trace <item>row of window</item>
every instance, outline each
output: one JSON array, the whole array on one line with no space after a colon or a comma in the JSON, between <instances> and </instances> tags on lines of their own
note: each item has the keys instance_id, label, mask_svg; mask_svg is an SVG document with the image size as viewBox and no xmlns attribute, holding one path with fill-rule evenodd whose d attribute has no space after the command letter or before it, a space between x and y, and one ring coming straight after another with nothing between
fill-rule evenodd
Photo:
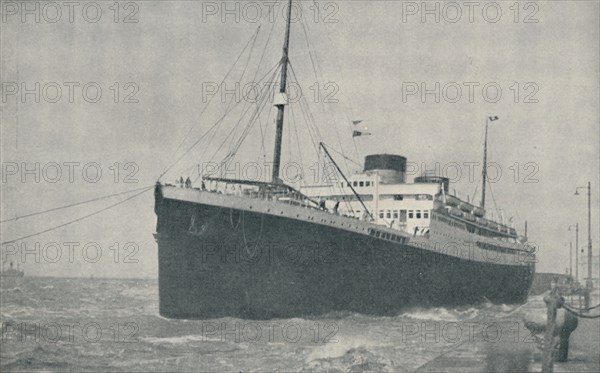
<instances>
[{"instance_id":1,"label":"row of window","mask_svg":"<svg viewBox=\"0 0 600 373\"><path fill-rule=\"evenodd\" d=\"M352 183L348 182L346 186L349 187L352 185L354 187L368 187L372 185L372 182L370 181L353 181ZM344 182L343 183L342 181L341 186L344 187Z\"/></svg>"},{"instance_id":2,"label":"row of window","mask_svg":"<svg viewBox=\"0 0 600 373\"><path fill-rule=\"evenodd\" d=\"M385 232L383 232L369 228L368 233L372 236L389 240L402 243L406 241L406 238L405 238L401 236Z\"/></svg>"},{"instance_id":3,"label":"row of window","mask_svg":"<svg viewBox=\"0 0 600 373\"><path fill-rule=\"evenodd\" d=\"M447 218L443 216L437 216L433 215L433 219L436 220L441 221L449 225L459 228L465 229L466 227L466 225L464 223L455 221L454 219Z\"/></svg>"},{"instance_id":4,"label":"row of window","mask_svg":"<svg viewBox=\"0 0 600 373\"><path fill-rule=\"evenodd\" d=\"M430 214L430 210L379 210L379 216L382 220L383 218L390 219L398 219L402 222L406 222L407 218L410 219L429 219Z\"/></svg>"},{"instance_id":5,"label":"row of window","mask_svg":"<svg viewBox=\"0 0 600 373\"><path fill-rule=\"evenodd\" d=\"M520 250L514 249L512 248L502 247L492 244L481 242L477 241L479 242L476 242L477 246L483 249L496 251L498 252L512 254L516 254L520 252Z\"/></svg>"}]
</instances>

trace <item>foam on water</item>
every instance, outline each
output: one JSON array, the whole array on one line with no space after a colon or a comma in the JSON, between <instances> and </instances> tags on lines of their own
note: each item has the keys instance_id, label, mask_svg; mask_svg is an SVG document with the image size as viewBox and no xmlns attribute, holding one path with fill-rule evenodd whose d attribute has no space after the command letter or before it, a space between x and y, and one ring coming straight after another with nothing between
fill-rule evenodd
<instances>
[{"instance_id":1,"label":"foam on water","mask_svg":"<svg viewBox=\"0 0 600 373\"><path fill-rule=\"evenodd\" d=\"M382 372L395 372L400 373L404 371L395 363L392 360L374 352L362 345L344 350L340 355L312 359L307 365L310 370L319 371L363 372L365 371Z\"/></svg>"},{"instance_id":2,"label":"foam on water","mask_svg":"<svg viewBox=\"0 0 600 373\"><path fill-rule=\"evenodd\" d=\"M450 308L412 309L393 316L374 316L343 312L333 312L327 315L271 320L281 325L293 323L302 329L302 339L292 342L282 337L280 326L273 341L267 338L267 330L263 329L263 338L256 342L245 340L237 341L229 336L203 334L203 323L225 324L230 331L236 323L242 324L261 321L230 318L206 320L181 320L164 318L158 314L158 283L154 280L25 278L12 290L2 288L0 321L44 325L52 323L78 323L82 325L97 323L103 330L100 342L90 343L83 338L80 327L72 341L63 336L58 343L31 340L21 341L16 333L11 334L0 350L0 371L88 371L97 370L153 372L158 371L236 371L261 372L266 368L271 371L389 371L396 372L417 367L432 357L441 353L448 346L438 343L420 343L414 340L402 341L402 329L406 322L458 322L466 320L495 320L518 313L519 307L486 303L468 307ZM133 336L123 326L132 322L138 327ZM332 329L323 327L334 324L337 329L331 340L325 341ZM118 325L120 332L119 339L113 336L111 330ZM320 334L315 338L315 324L319 325Z\"/></svg>"},{"instance_id":3,"label":"foam on water","mask_svg":"<svg viewBox=\"0 0 600 373\"><path fill-rule=\"evenodd\" d=\"M214 338L216 339L210 339L205 336L197 335L183 335L185 336L171 337L150 337L142 338L142 341L150 343L163 344L175 344L173 345L182 344L186 344L190 342L195 342L199 341L204 342L209 341L214 342L218 342L221 340Z\"/></svg>"},{"instance_id":4,"label":"foam on water","mask_svg":"<svg viewBox=\"0 0 600 373\"><path fill-rule=\"evenodd\" d=\"M310 361L318 359L329 359L343 356L345 354L352 349L369 347L373 345L373 342L368 340L363 337L351 336L347 336L340 339L339 343L328 343L321 346L318 346L308 355L306 360Z\"/></svg>"},{"instance_id":5,"label":"foam on water","mask_svg":"<svg viewBox=\"0 0 600 373\"><path fill-rule=\"evenodd\" d=\"M461 321L461 315L454 310L449 310L440 306L439 308L425 309L418 309L401 314L402 317L418 320L445 321Z\"/></svg>"}]
</instances>

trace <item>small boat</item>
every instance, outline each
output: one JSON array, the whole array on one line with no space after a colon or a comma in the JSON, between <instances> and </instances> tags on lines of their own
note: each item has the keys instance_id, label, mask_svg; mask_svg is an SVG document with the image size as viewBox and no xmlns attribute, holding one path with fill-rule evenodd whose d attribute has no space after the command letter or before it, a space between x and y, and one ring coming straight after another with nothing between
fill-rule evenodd
<instances>
[{"instance_id":1,"label":"small boat","mask_svg":"<svg viewBox=\"0 0 600 373\"><path fill-rule=\"evenodd\" d=\"M480 217L476 217L476 223L481 226L485 226L484 227L488 226L488 220Z\"/></svg>"},{"instance_id":2,"label":"small boat","mask_svg":"<svg viewBox=\"0 0 600 373\"><path fill-rule=\"evenodd\" d=\"M476 217L473 215L468 213L464 213L464 216L463 217L467 220L471 222L475 222L476 221Z\"/></svg>"},{"instance_id":3,"label":"small boat","mask_svg":"<svg viewBox=\"0 0 600 373\"><path fill-rule=\"evenodd\" d=\"M460 209L453 207L452 206L449 210L449 214L453 216L462 218L464 214Z\"/></svg>"},{"instance_id":4,"label":"small boat","mask_svg":"<svg viewBox=\"0 0 600 373\"><path fill-rule=\"evenodd\" d=\"M460 200L456 197L450 195L446 195L446 205L451 206L458 207L460 204Z\"/></svg>"},{"instance_id":5,"label":"small boat","mask_svg":"<svg viewBox=\"0 0 600 373\"><path fill-rule=\"evenodd\" d=\"M459 208L463 211L467 213L471 213L474 207L474 206L469 203L463 202L461 202Z\"/></svg>"},{"instance_id":6,"label":"small boat","mask_svg":"<svg viewBox=\"0 0 600 373\"><path fill-rule=\"evenodd\" d=\"M474 206L472 213L476 216L480 218L483 218L485 214L485 212L483 208L476 206Z\"/></svg>"}]
</instances>

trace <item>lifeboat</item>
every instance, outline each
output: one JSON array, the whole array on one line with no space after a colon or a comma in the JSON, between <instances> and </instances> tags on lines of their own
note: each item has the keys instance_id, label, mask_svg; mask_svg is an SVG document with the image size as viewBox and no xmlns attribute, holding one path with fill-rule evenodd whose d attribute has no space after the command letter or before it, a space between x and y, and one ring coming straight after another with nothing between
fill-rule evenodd
<instances>
[{"instance_id":1,"label":"lifeboat","mask_svg":"<svg viewBox=\"0 0 600 373\"><path fill-rule=\"evenodd\" d=\"M463 211L467 213L471 213L471 210L472 212L474 206L470 204L465 202L461 202L459 208Z\"/></svg>"},{"instance_id":2,"label":"lifeboat","mask_svg":"<svg viewBox=\"0 0 600 373\"><path fill-rule=\"evenodd\" d=\"M475 222L476 221L476 217L475 216L471 214L465 213L464 216L465 219L471 222Z\"/></svg>"},{"instance_id":3,"label":"lifeboat","mask_svg":"<svg viewBox=\"0 0 600 373\"><path fill-rule=\"evenodd\" d=\"M488 225L491 229L496 230L499 228L498 224L496 223L497 222L489 221Z\"/></svg>"},{"instance_id":4,"label":"lifeboat","mask_svg":"<svg viewBox=\"0 0 600 373\"><path fill-rule=\"evenodd\" d=\"M449 214L456 217L463 217L464 213L457 208L453 207L449 209Z\"/></svg>"},{"instance_id":5,"label":"lifeboat","mask_svg":"<svg viewBox=\"0 0 600 373\"><path fill-rule=\"evenodd\" d=\"M460 200L454 196L446 195L446 204L450 206L458 207L460 203Z\"/></svg>"},{"instance_id":6,"label":"lifeboat","mask_svg":"<svg viewBox=\"0 0 600 373\"><path fill-rule=\"evenodd\" d=\"M509 230L508 227L502 225L502 226L499 227L499 230L503 233L504 233L508 234Z\"/></svg>"},{"instance_id":7,"label":"lifeboat","mask_svg":"<svg viewBox=\"0 0 600 373\"><path fill-rule=\"evenodd\" d=\"M513 228L509 228L509 234L513 236L517 236L517 233L515 229Z\"/></svg>"},{"instance_id":8,"label":"lifeboat","mask_svg":"<svg viewBox=\"0 0 600 373\"><path fill-rule=\"evenodd\" d=\"M480 207L475 206L473 207L473 211L472 213L476 216L481 218L484 217L485 211Z\"/></svg>"},{"instance_id":9,"label":"lifeboat","mask_svg":"<svg viewBox=\"0 0 600 373\"><path fill-rule=\"evenodd\" d=\"M476 220L477 224L481 225L482 226L486 226L488 225L488 221L487 220L480 217L477 217Z\"/></svg>"}]
</instances>

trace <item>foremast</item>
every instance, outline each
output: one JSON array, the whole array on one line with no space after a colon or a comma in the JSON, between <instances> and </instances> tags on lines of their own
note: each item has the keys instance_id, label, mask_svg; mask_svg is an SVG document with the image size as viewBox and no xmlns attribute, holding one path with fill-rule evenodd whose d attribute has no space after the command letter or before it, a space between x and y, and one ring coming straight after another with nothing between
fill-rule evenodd
<instances>
[{"instance_id":1,"label":"foremast","mask_svg":"<svg viewBox=\"0 0 600 373\"><path fill-rule=\"evenodd\" d=\"M281 74L279 91L280 95L279 101L274 104L277 108L276 131L273 159L272 182L275 183L280 182L279 176L281 156L281 152L283 128L285 106L287 102L286 92L287 74L287 70L289 58L288 55L290 34L291 18L292 0L288 0L288 4L286 30L284 39L283 52L281 63Z\"/></svg>"}]
</instances>

